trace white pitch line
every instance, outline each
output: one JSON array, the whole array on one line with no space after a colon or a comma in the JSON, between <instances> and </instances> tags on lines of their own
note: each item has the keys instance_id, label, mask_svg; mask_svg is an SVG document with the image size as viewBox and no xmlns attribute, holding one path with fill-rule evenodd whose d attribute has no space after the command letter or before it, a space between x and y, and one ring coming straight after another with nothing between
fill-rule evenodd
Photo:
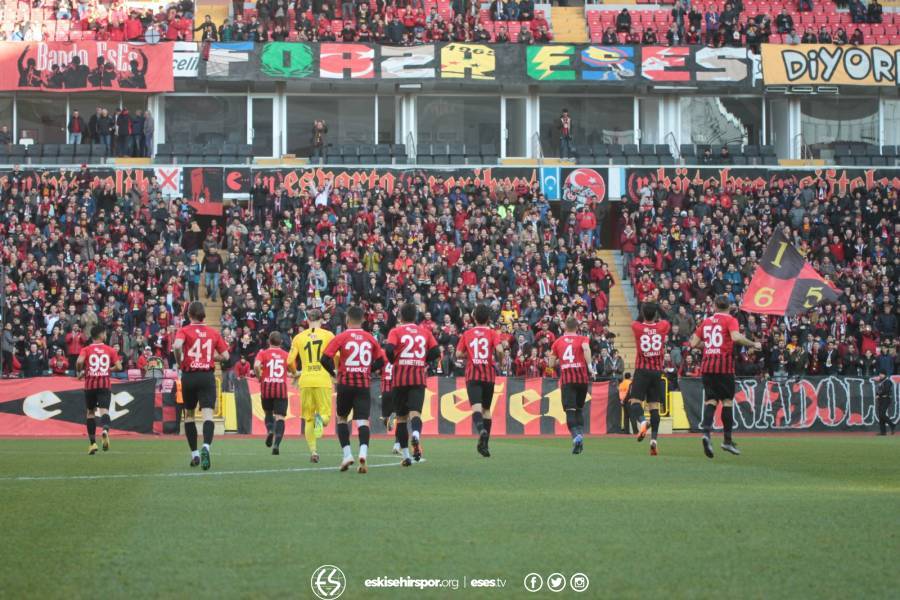
<instances>
[{"instance_id":1,"label":"white pitch line","mask_svg":"<svg viewBox=\"0 0 900 600\"><path fill-rule=\"evenodd\" d=\"M96 475L22 476L2 477L0 481L66 481L89 480L123 479L161 478L196 477L238 475L251 475L285 473L293 473L323 471L338 471L340 466L332 467L304 467L280 469L239 470L227 471L191 472L154 473L150 474L118 474ZM389 463L369 465L370 468L400 467L400 462L395 463ZM424 458L419 462L426 462Z\"/></svg>"},{"instance_id":2,"label":"white pitch line","mask_svg":"<svg viewBox=\"0 0 900 600\"><path fill-rule=\"evenodd\" d=\"M50 450L4 450L0 449L0 455L44 455L67 456L82 458L85 454L81 452ZM136 455L159 456L182 454L182 451L145 451L117 450L113 449L105 453L105 455L125 455L129 456ZM217 456L264 456L270 453L264 450L260 452L241 452L219 451L215 452ZM369 458L399 458L399 455L387 454L369 454ZM330 453L319 453L323 457L339 457L343 455L337 452ZM297 456L305 457L309 456L302 452L298 452ZM289 456L295 453L288 453ZM286 456L283 452L282 456Z\"/></svg>"}]
</instances>

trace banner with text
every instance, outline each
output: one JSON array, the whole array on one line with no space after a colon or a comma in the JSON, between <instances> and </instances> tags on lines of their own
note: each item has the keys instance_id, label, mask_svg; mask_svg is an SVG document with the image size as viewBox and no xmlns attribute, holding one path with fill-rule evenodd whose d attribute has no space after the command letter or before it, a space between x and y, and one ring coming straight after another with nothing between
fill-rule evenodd
<instances>
[{"instance_id":1,"label":"banner with text","mask_svg":"<svg viewBox=\"0 0 900 600\"><path fill-rule=\"evenodd\" d=\"M37 378L5 380L0 390L0 436L86 435L85 424L84 381L72 377L42 377ZM152 434L155 415L156 384L154 380L146 379L119 383L113 382L110 409L111 426L113 430Z\"/></svg>"},{"instance_id":2,"label":"banner with text","mask_svg":"<svg viewBox=\"0 0 900 600\"><path fill-rule=\"evenodd\" d=\"M862 86L895 86L899 84L898 69L900 62L900 46L863 45L855 46L824 44L781 45L762 44L763 77L765 85L839 85Z\"/></svg>"},{"instance_id":3,"label":"banner with text","mask_svg":"<svg viewBox=\"0 0 900 600\"><path fill-rule=\"evenodd\" d=\"M97 92L105 90L131 92L169 92L174 90L173 48L171 44L145 45L121 42L84 41L80 42L38 42L34 43L8 42L0 43L0 90L38 90L54 92Z\"/></svg>"},{"instance_id":4,"label":"banner with text","mask_svg":"<svg viewBox=\"0 0 900 600\"><path fill-rule=\"evenodd\" d=\"M695 167L644 167L626 169L627 193L629 199L640 200L640 189L652 182L657 182L665 188L685 194L689 188L695 187L702 191L709 187L739 189L746 187L760 189L779 185L783 182L792 181L803 187L815 186L823 179L828 185L830 193L844 194L858 188L871 189L877 186L891 185L896 189L900 184L900 169L859 169L829 168L799 169L748 167L729 168Z\"/></svg>"},{"instance_id":5,"label":"banner with text","mask_svg":"<svg viewBox=\"0 0 900 600\"><path fill-rule=\"evenodd\" d=\"M531 45L518 44L496 45L457 42L404 47L359 43L270 42L256 45L247 42L211 43L209 60L200 64L201 78L239 81L260 80L373 83L380 81L391 82L493 84L575 84L632 86L657 84L703 86L752 87L761 80L760 59L745 48L727 48L647 46L610 46L565 44Z\"/></svg>"},{"instance_id":6,"label":"banner with text","mask_svg":"<svg viewBox=\"0 0 900 600\"><path fill-rule=\"evenodd\" d=\"M830 431L872 428L878 421L876 383L868 379L839 377L815 377L811 376L786 381L738 379L734 401L734 426L736 431ZM704 398L703 380L696 378L680 378L679 383L684 401L684 408L692 430L699 432ZM895 421L900 417L900 376L893 376L891 383L888 416ZM717 408L714 424L715 429L722 430L721 403Z\"/></svg>"},{"instance_id":7,"label":"banner with text","mask_svg":"<svg viewBox=\"0 0 900 600\"><path fill-rule=\"evenodd\" d=\"M493 417L492 436L520 435L537 436L568 435L559 386L556 379L497 377L492 408ZM424 435L474 435L475 431L464 378L460 377L429 377L422 415ZM585 432L592 435L601 435L620 432L620 410L617 384L608 382L597 382L590 386L584 412ZM299 435L302 431L299 392L291 385L286 431L288 435ZM258 380L248 380L252 403L253 422L252 434L265 434L264 413L261 406ZM380 422L381 408L380 381L374 380L372 384L371 426L373 433L385 433L384 425ZM336 419L332 419L324 431L325 435L334 435Z\"/></svg>"}]
</instances>

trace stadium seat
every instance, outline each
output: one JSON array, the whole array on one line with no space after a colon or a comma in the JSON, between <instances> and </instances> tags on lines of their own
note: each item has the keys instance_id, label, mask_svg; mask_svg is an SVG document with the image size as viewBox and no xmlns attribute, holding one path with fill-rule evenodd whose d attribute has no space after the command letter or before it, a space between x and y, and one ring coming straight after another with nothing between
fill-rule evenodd
<instances>
[{"instance_id":1,"label":"stadium seat","mask_svg":"<svg viewBox=\"0 0 900 600\"><path fill-rule=\"evenodd\" d=\"M43 144L40 154L41 158L58 158L60 153L60 144Z\"/></svg>"},{"instance_id":2,"label":"stadium seat","mask_svg":"<svg viewBox=\"0 0 900 600\"><path fill-rule=\"evenodd\" d=\"M238 163L237 150L237 144L231 143L224 143L221 147L221 153L220 160L222 164L231 164Z\"/></svg>"},{"instance_id":3,"label":"stadium seat","mask_svg":"<svg viewBox=\"0 0 900 600\"><path fill-rule=\"evenodd\" d=\"M77 146L74 144L61 144L59 147L59 160L60 164L71 163L73 160L75 150Z\"/></svg>"},{"instance_id":4,"label":"stadium seat","mask_svg":"<svg viewBox=\"0 0 900 600\"><path fill-rule=\"evenodd\" d=\"M636 154L625 154L625 164L634 165L641 165L645 164L642 155Z\"/></svg>"},{"instance_id":5,"label":"stadium seat","mask_svg":"<svg viewBox=\"0 0 900 600\"><path fill-rule=\"evenodd\" d=\"M77 162L84 163L89 162L91 154L91 146L88 144L78 144L74 146L73 158Z\"/></svg>"},{"instance_id":6,"label":"stadium seat","mask_svg":"<svg viewBox=\"0 0 900 600\"><path fill-rule=\"evenodd\" d=\"M638 148L638 153L642 155L652 155L656 154L655 150L655 146L652 144L640 144Z\"/></svg>"},{"instance_id":7,"label":"stadium seat","mask_svg":"<svg viewBox=\"0 0 900 600\"><path fill-rule=\"evenodd\" d=\"M343 164L343 158L341 154L338 146L333 144L328 144L325 149L325 153L324 162L328 164Z\"/></svg>"},{"instance_id":8,"label":"stadium seat","mask_svg":"<svg viewBox=\"0 0 900 600\"><path fill-rule=\"evenodd\" d=\"M155 162L163 164L167 164L171 163L173 153L172 144L166 143L162 143L157 145L155 160Z\"/></svg>"},{"instance_id":9,"label":"stadium seat","mask_svg":"<svg viewBox=\"0 0 900 600\"><path fill-rule=\"evenodd\" d=\"M499 153L495 145L491 144L481 144L479 156L481 164L490 165L497 164L499 161Z\"/></svg>"},{"instance_id":10,"label":"stadium seat","mask_svg":"<svg viewBox=\"0 0 900 600\"><path fill-rule=\"evenodd\" d=\"M377 144L374 149L375 163L381 165L388 165L392 163L391 150L390 146L387 144Z\"/></svg>"},{"instance_id":11,"label":"stadium seat","mask_svg":"<svg viewBox=\"0 0 900 600\"><path fill-rule=\"evenodd\" d=\"M221 162L222 148L221 144L209 144L203 147L202 160L203 164L218 164Z\"/></svg>"},{"instance_id":12,"label":"stadium seat","mask_svg":"<svg viewBox=\"0 0 900 600\"><path fill-rule=\"evenodd\" d=\"M680 149L680 154L682 158L689 158L687 157L694 158L696 155L695 148L693 144L681 144Z\"/></svg>"},{"instance_id":13,"label":"stadium seat","mask_svg":"<svg viewBox=\"0 0 900 600\"><path fill-rule=\"evenodd\" d=\"M392 144L391 147L391 155L395 164L407 164L409 159L407 151L405 144Z\"/></svg>"},{"instance_id":14,"label":"stadium seat","mask_svg":"<svg viewBox=\"0 0 900 600\"><path fill-rule=\"evenodd\" d=\"M360 162L359 149L357 145L353 144L342 144L339 146L342 163L340 164L359 164Z\"/></svg>"},{"instance_id":15,"label":"stadium seat","mask_svg":"<svg viewBox=\"0 0 900 600\"><path fill-rule=\"evenodd\" d=\"M419 145L416 160L417 164L434 164L434 157L433 153L432 144L426 143Z\"/></svg>"},{"instance_id":16,"label":"stadium seat","mask_svg":"<svg viewBox=\"0 0 900 600\"><path fill-rule=\"evenodd\" d=\"M25 146L20 144L12 144L8 150L8 154L12 163L25 161L27 154L27 150Z\"/></svg>"},{"instance_id":17,"label":"stadium seat","mask_svg":"<svg viewBox=\"0 0 900 600\"><path fill-rule=\"evenodd\" d=\"M362 144L358 146L358 162L361 164L371 165L376 163L375 151L374 146L367 144Z\"/></svg>"},{"instance_id":18,"label":"stadium seat","mask_svg":"<svg viewBox=\"0 0 900 600\"><path fill-rule=\"evenodd\" d=\"M655 144L654 147L654 153L658 156L671 156L671 152L670 148L668 144Z\"/></svg>"},{"instance_id":19,"label":"stadium seat","mask_svg":"<svg viewBox=\"0 0 900 600\"><path fill-rule=\"evenodd\" d=\"M656 160L657 160L657 164L665 166L674 165L676 160L670 155L657 155Z\"/></svg>"},{"instance_id":20,"label":"stadium seat","mask_svg":"<svg viewBox=\"0 0 900 600\"><path fill-rule=\"evenodd\" d=\"M91 144L90 149L92 162L104 161L107 157L107 147L103 144Z\"/></svg>"},{"instance_id":21,"label":"stadium seat","mask_svg":"<svg viewBox=\"0 0 900 600\"><path fill-rule=\"evenodd\" d=\"M466 164L466 148L464 144L448 144L449 164L463 165Z\"/></svg>"},{"instance_id":22,"label":"stadium seat","mask_svg":"<svg viewBox=\"0 0 900 600\"><path fill-rule=\"evenodd\" d=\"M440 144L431 144L431 155L433 160L433 164L450 164L449 152L448 151L448 144L438 143Z\"/></svg>"},{"instance_id":23,"label":"stadium seat","mask_svg":"<svg viewBox=\"0 0 900 600\"><path fill-rule=\"evenodd\" d=\"M240 163L247 163L252 161L253 156L253 152L252 145L243 143L237 145L237 155Z\"/></svg>"}]
</instances>

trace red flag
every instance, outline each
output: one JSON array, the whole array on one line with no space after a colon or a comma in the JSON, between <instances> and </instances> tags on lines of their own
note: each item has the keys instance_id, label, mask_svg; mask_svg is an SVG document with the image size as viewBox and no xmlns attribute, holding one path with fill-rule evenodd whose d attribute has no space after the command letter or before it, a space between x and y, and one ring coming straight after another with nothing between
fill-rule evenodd
<instances>
[{"instance_id":1,"label":"red flag","mask_svg":"<svg viewBox=\"0 0 900 600\"><path fill-rule=\"evenodd\" d=\"M757 267L748 289L744 292L741 310L754 313L792 316L809 310L823 303L837 301L838 295L828 282L814 270L779 229L770 241Z\"/></svg>"}]
</instances>

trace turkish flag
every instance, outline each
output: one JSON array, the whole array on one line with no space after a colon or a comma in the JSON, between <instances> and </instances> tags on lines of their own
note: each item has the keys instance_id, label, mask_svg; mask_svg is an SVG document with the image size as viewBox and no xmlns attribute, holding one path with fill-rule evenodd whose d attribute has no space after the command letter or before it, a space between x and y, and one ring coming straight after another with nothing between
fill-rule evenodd
<instances>
[{"instance_id":1,"label":"turkish flag","mask_svg":"<svg viewBox=\"0 0 900 600\"><path fill-rule=\"evenodd\" d=\"M826 280L816 272L783 234L780 230L774 234L762 256L749 286L744 294L741 309L746 312L785 316L791 316L805 312L826 302L836 302L839 295Z\"/></svg>"}]
</instances>

